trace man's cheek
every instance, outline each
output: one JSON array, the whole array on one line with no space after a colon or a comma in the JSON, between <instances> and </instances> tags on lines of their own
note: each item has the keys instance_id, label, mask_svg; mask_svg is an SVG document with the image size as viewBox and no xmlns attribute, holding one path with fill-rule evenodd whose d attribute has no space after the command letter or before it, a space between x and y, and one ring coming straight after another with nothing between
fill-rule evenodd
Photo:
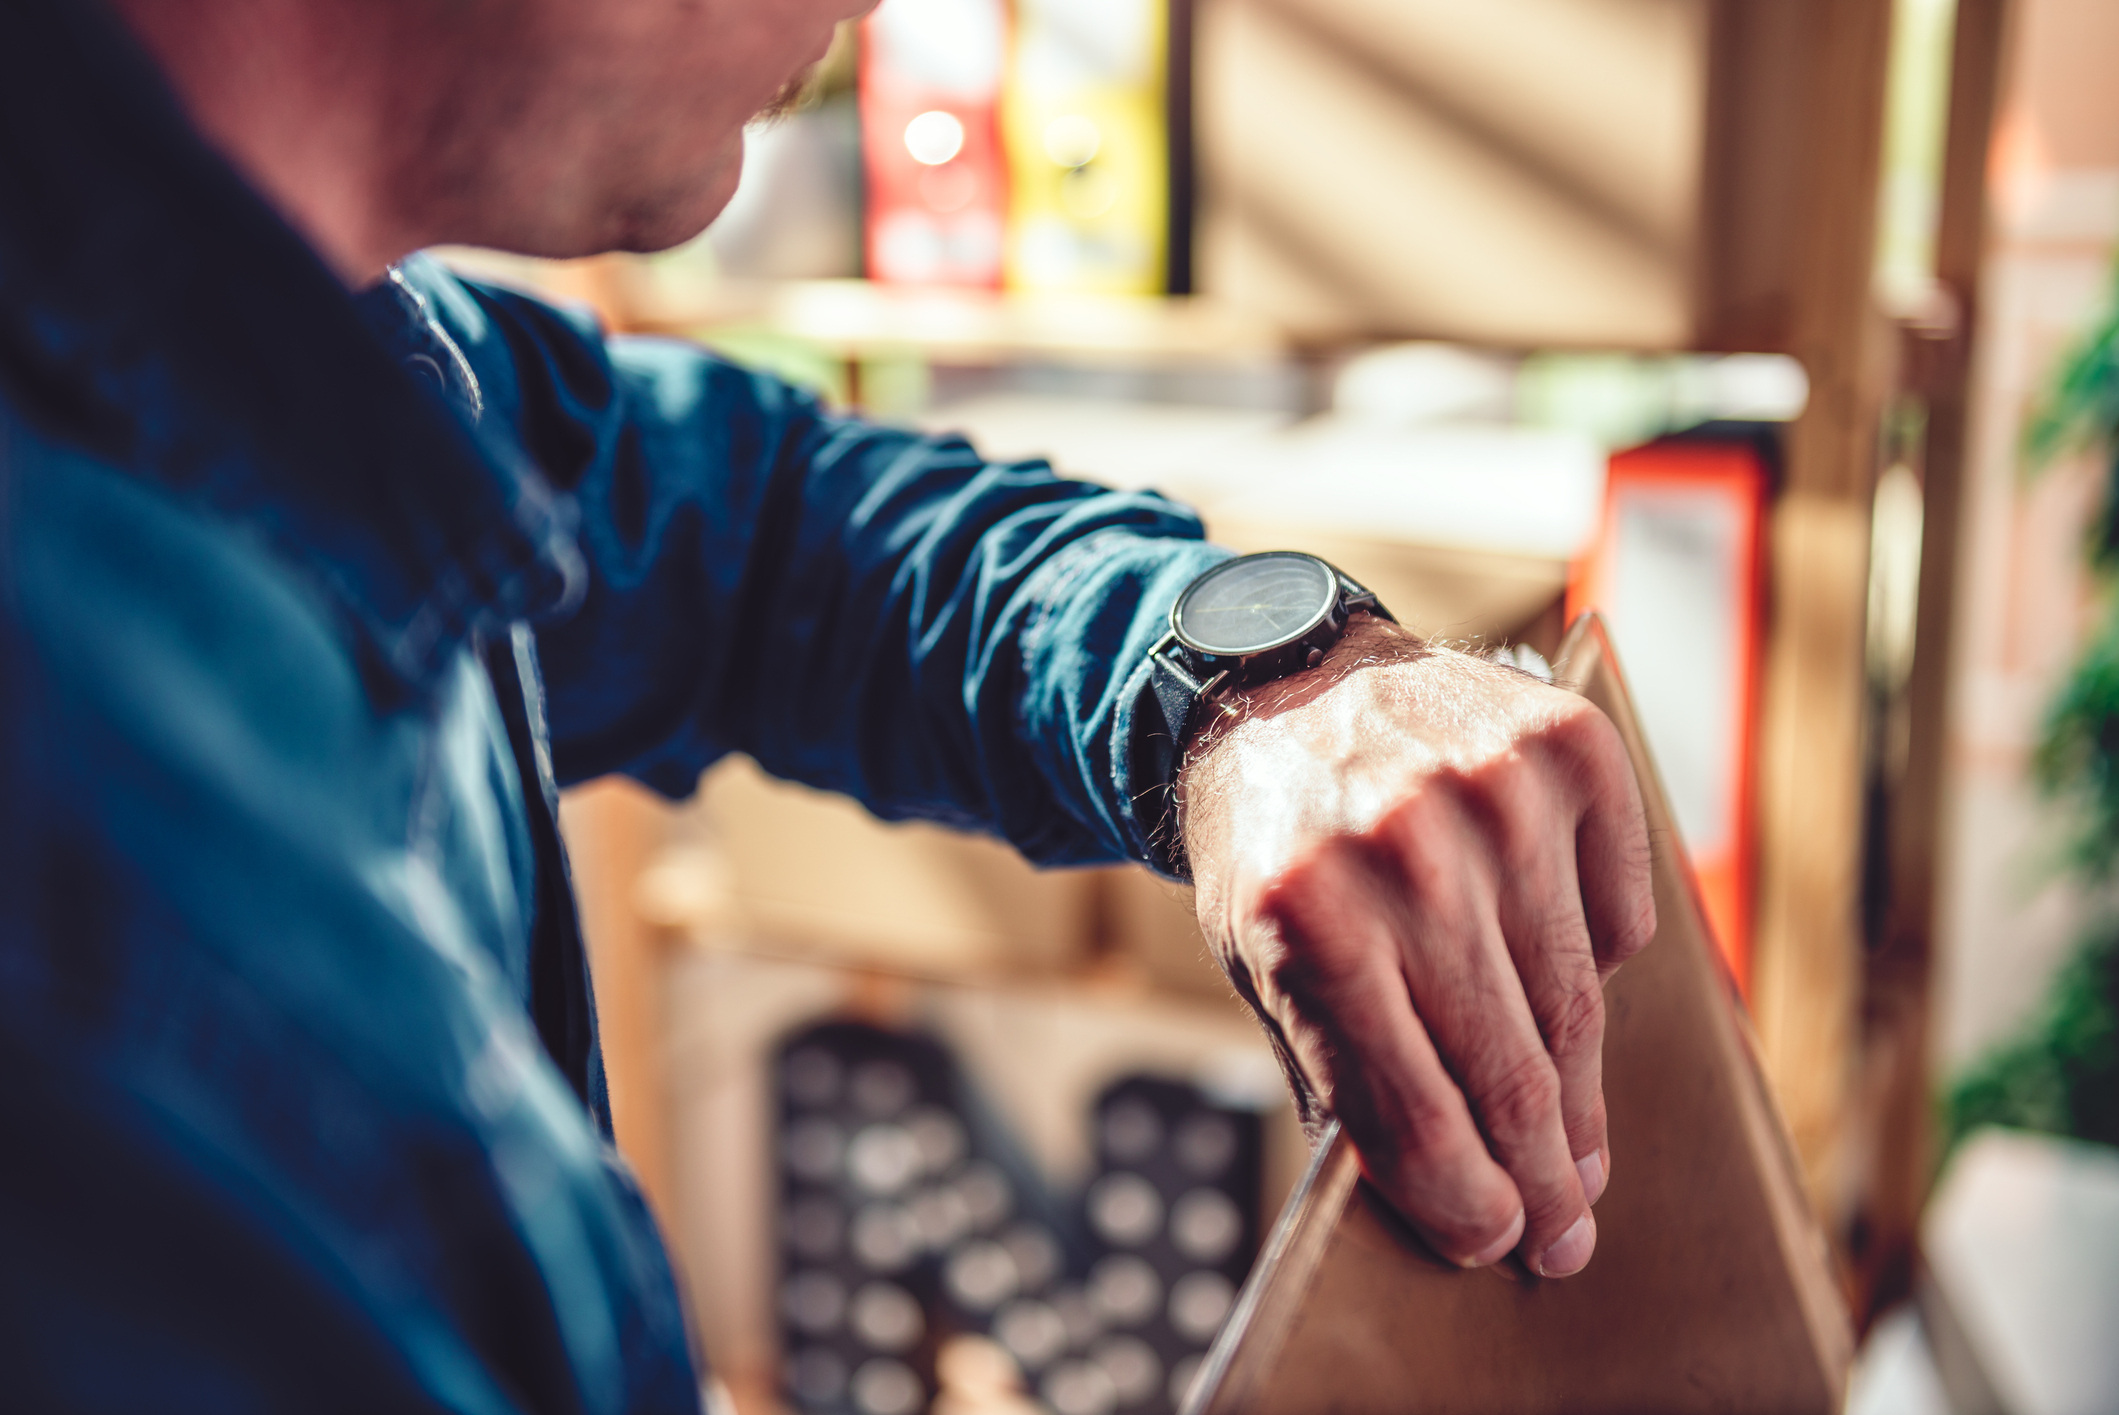
<instances>
[{"instance_id":1,"label":"man's cheek","mask_svg":"<svg viewBox=\"0 0 2119 1415\"><path fill-rule=\"evenodd\" d=\"M697 188L697 204L691 208L686 225L695 221L700 230L719 216L733 198L741 179L744 160L744 146L740 132L716 148L712 161Z\"/></svg>"},{"instance_id":2,"label":"man's cheek","mask_svg":"<svg viewBox=\"0 0 2119 1415\"><path fill-rule=\"evenodd\" d=\"M744 166L744 144L739 136L729 147L709 179L707 190L707 218L709 222L719 216L733 198L739 186Z\"/></svg>"}]
</instances>

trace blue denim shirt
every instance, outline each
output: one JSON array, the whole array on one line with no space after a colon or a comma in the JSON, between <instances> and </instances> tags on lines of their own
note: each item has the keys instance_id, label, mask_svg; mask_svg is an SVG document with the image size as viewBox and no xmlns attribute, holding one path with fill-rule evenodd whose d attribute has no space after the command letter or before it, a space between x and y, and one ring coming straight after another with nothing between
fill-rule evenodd
<instances>
[{"instance_id":1,"label":"blue denim shirt","mask_svg":"<svg viewBox=\"0 0 2119 1415\"><path fill-rule=\"evenodd\" d=\"M1057 479L1043 464L990 465L965 445L836 417L793 389L674 342L607 340L584 318L414 262L357 301L191 131L145 61L84 0L13 0L0 10L0 1075L0 1405L75 1411L692 1411L698 1382L667 1257L607 1138L591 996L553 817L558 786L618 770L676 796L728 751L893 815L995 832L1043 863L1110 861L1152 853L1134 799L1161 786L1134 766L1146 654L1179 587L1219 555L1179 506Z\"/></svg>"}]
</instances>

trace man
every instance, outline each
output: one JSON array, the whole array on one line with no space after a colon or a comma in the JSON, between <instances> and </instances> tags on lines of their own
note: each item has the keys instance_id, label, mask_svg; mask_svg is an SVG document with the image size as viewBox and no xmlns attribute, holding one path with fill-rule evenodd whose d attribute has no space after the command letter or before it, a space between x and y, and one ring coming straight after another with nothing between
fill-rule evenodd
<instances>
[{"instance_id":1,"label":"man","mask_svg":"<svg viewBox=\"0 0 2119 1415\"><path fill-rule=\"evenodd\" d=\"M1 1367L8 1408L84 1410L693 1410L698 1380L662 1247L609 1149L591 1002L552 815L557 785L619 770L676 795L726 751L901 815L993 831L1048 864L1141 858L1197 880L1202 923L1311 1111L1346 1124L1377 1187L1451 1260L1569 1274L1588 1262L1609 1162L1599 1081L1600 981L1653 931L1640 809L1614 732L1580 701L1520 674L1423 644L1335 582L1334 632L1270 671L1211 684L1203 713L1151 659L1178 598L1224 560L1184 509L833 415L787 387L675 344L605 339L578 316L459 281L412 253L451 240L551 256L667 247L704 227L736 185L742 124L820 55L851 0L124 0L13 0L0 11L0 871Z\"/></svg>"}]
</instances>

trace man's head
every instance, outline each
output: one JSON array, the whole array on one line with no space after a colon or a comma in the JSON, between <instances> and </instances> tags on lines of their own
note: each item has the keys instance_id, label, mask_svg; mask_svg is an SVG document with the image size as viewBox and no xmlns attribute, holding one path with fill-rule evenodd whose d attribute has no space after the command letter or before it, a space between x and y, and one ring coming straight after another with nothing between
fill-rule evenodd
<instances>
[{"instance_id":1,"label":"man's head","mask_svg":"<svg viewBox=\"0 0 2119 1415\"><path fill-rule=\"evenodd\" d=\"M371 278L383 264L425 244L460 241L550 257L665 248L702 230L732 195L741 167L741 127L825 53L835 23L866 10L873 0L115 0L116 6L167 73L197 122L352 281Z\"/></svg>"}]
</instances>

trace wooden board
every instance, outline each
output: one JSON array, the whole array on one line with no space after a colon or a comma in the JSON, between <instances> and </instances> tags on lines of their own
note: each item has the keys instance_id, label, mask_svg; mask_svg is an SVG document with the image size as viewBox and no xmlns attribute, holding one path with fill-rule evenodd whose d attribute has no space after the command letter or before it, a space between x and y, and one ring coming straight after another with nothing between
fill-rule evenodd
<instances>
[{"instance_id":1,"label":"wooden board","mask_svg":"<svg viewBox=\"0 0 2119 1415\"><path fill-rule=\"evenodd\" d=\"M1806 1204L1791 1146L1765 1086L1737 995L1706 926L1662 791L1601 624L1586 617L1569 636L1561 675L1617 723L1639 774L1654 847L1658 934L1608 985L1604 1073L1614 1167L1598 1207L1599 1248L1586 1271L1566 1280L1536 1280L1516 1266L1466 1272L1436 1262L1363 1184L1352 1145L1334 1129L1288 1207L1185 1405L1185 1415L1410 1415L1414 1412L1627 1412L1838 1412L1852 1349L1851 1328L1821 1232Z\"/></svg>"}]
</instances>

